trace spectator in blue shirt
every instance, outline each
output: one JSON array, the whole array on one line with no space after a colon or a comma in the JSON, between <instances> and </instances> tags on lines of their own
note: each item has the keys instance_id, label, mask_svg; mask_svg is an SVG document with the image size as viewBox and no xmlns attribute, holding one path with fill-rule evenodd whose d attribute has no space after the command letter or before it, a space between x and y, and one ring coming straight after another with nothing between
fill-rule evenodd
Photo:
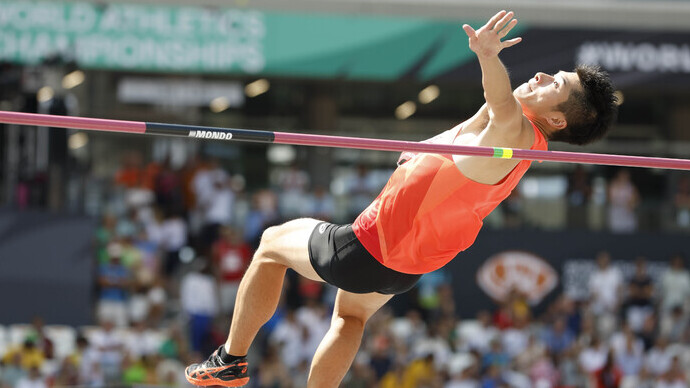
<instances>
[{"instance_id":1,"label":"spectator in blue shirt","mask_svg":"<svg viewBox=\"0 0 690 388\"><path fill-rule=\"evenodd\" d=\"M553 354L557 355L569 349L575 339L574 333L567 327L565 318L561 317L557 317L551 327L546 329L543 337L543 341L549 351Z\"/></svg>"}]
</instances>

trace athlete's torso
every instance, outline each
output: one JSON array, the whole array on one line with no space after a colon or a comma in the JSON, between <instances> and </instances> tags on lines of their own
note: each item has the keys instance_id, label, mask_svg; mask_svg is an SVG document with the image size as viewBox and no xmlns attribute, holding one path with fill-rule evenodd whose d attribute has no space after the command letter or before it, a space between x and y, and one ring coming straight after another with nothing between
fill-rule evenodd
<instances>
[{"instance_id":1,"label":"athlete's torso","mask_svg":"<svg viewBox=\"0 0 690 388\"><path fill-rule=\"evenodd\" d=\"M353 230L366 249L384 265L397 271L408 273L425 273L440 268L473 243L482 225L482 220L502 201L508 197L530 165L529 161L504 160L502 164L489 163L477 157L460 158L449 155L408 153L409 160L405 162L395 171L378 197L360 215L353 224ZM484 145L480 111L473 118L435 138L434 143ZM546 141L539 130L532 126L532 149L546 149ZM483 166L500 171L493 175L481 172ZM478 178L493 184L477 182ZM496 144L503 147L511 146L507 144Z\"/></svg>"}]
</instances>

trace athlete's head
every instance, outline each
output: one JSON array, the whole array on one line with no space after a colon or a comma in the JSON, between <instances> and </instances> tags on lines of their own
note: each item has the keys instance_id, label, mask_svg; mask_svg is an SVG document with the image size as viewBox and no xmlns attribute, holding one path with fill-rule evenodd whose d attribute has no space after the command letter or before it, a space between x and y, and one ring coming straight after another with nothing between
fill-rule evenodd
<instances>
[{"instance_id":1,"label":"athlete's head","mask_svg":"<svg viewBox=\"0 0 690 388\"><path fill-rule=\"evenodd\" d=\"M574 72L561 71L553 75L538 73L531 79L514 90L514 95L521 104L524 114L532 120L546 126L549 140L565 142L580 145L587 144L603 137L610 127L617 113L616 99L612 83L607 73L594 66L579 65Z\"/></svg>"}]
</instances>

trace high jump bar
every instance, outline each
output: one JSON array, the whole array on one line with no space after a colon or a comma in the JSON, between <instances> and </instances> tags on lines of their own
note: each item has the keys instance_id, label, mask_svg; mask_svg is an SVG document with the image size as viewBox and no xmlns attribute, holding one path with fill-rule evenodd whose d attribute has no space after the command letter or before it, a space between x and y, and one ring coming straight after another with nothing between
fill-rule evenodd
<instances>
[{"instance_id":1,"label":"high jump bar","mask_svg":"<svg viewBox=\"0 0 690 388\"><path fill-rule=\"evenodd\" d=\"M376 150L383 151L413 152L462 155L524 160L606 165L683 170L690 170L690 160L667 158L603 154L574 152L533 150L478 146L436 144L408 141L293 133L243 129L143 122L78 117L0 111L0 123L125 133L161 135L222 141L239 141L327 147Z\"/></svg>"}]
</instances>

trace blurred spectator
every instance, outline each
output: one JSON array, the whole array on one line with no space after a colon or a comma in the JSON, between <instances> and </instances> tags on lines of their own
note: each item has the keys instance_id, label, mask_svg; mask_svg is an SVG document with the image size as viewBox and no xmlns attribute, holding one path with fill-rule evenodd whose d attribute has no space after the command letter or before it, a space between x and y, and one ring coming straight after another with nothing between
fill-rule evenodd
<instances>
[{"instance_id":1,"label":"blurred spectator","mask_svg":"<svg viewBox=\"0 0 690 388\"><path fill-rule=\"evenodd\" d=\"M601 328L601 322L606 319L612 319L619 306L622 294L623 278L619 269L611 265L611 260L608 252L602 251L597 256L597 268L591 276L589 280L589 289L592 312L598 316L598 328Z\"/></svg>"},{"instance_id":2,"label":"blurred spectator","mask_svg":"<svg viewBox=\"0 0 690 388\"><path fill-rule=\"evenodd\" d=\"M307 387L308 382L308 378L310 371L310 361L304 360L298 364L296 368L289 371L291 378L292 386L296 388L297 387Z\"/></svg>"},{"instance_id":3,"label":"blurred spectator","mask_svg":"<svg viewBox=\"0 0 690 388\"><path fill-rule=\"evenodd\" d=\"M671 366L669 370L660 378L654 388L687 388L689 382L687 377L687 373L684 369L681 363L681 360L679 356L674 356L671 362Z\"/></svg>"},{"instance_id":4,"label":"blurred spectator","mask_svg":"<svg viewBox=\"0 0 690 388\"><path fill-rule=\"evenodd\" d=\"M17 381L15 388L49 388L44 378L43 378L39 369L36 365L28 369L28 375L21 378Z\"/></svg>"},{"instance_id":5,"label":"blurred spectator","mask_svg":"<svg viewBox=\"0 0 690 388\"><path fill-rule=\"evenodd\" d=\"M628 282L628 287L627 298L623 308L623 312L625 317L625 321L631 328L636 333L641 331L645 321L650 315L654 313L654 308L652 299L653 293L653 285L652 278L648 275L646 262L644 258L638 258L635 262L635 272Z\"/></svg>"},{"instance_id":6,"label":"blurred spectator","mask_svg":"<svg viewBox=\"0 0 690 388\"><path fill-rule=\"evenodd\" d=\"M59 368L53 380L52 386L59 387L77 386L80 385L80 379L79 372L77 366L73 361L66 357L61 363Z\"/></svg>"},{"instance_id":7,"label":"blurred spectator","mask_svg":"<svg viewBox=\"0 0 690 388\"><path fill-rule=\"evenodd\" d=\"M158 351L162 357L172 359L181 359L185 357L187 353L187 343L186 338L183 334L181 328L177 325L173 325L169 330L168 334L161 344Z\"/></svg>"},{"instance_id":8,"label":"blurred spectator","mask_svg":"<svg viewBox=\"0 0 690 388\"><path fill-rule=\"evenodd\" d=\"M366 357L356 357L348 374L344 379L342 384L342 388L367 388L373 386L376 380L373 372L366 362L362 359Z\"/></svg>"},{"instance_id":9,"label":"blurred spectator","mask_svg":"<svg viewBox=\"0 0 690 388\"><path fill-rule=\"evenodd\" d=\"M641 339L638 338L632 330L630 326L626 324L623 324L621 330L613 334L610 338L609 345L615 356L624 352L627 347L628 342L632 342L632 346L635 351L640 350L644 350L644 344Z\"/></svg>"},{"instance_id":10,"label":"blurred spectator","mask_svg":"<svg viewBox=\"0 0 690 388\"><path fill-rule=\"evenodd\" d=\"M682 307L679 305L673 308L670 313L665 315L662 320L660 331L661 335L665 336L673 342L681 341L688 327L688 316L684 312Z\"/></svg>"},{"instance_id":11,"label":"blurred spectator","mask_svg":"<svg viewBox=\"0 0 690 388\"><path fill-rule=\"evenodd\" d=\"M380 380L392 367L394 363L394 360L391 353L391 338L385 335L380 335L373 340L373 348L369 364L375 375L376 381Z\"/></svg>"},{"instance_id":12,"label":"blurred spectator","mask_svg":"<svg viewBox=\"0 0 690 388\"><path fill-rule=\"evenodd\" d=\"M200 241L204 249L209 249L211 245L218 237L218 233L220 225L229 225L232 221L232 212L234 201L234 193L231 188L230 180L228 175L220 166L219 162L215 159L211 159L208 163L207 168L201 170L197 172L192 182L196 199L196 211L199 216L201 228Z\"/></svg>"},{"instance_id":13,"label":"blurred spectator","mask_svg":"<svg viewBox=\"0 0 690 388\"><path fill-rule=\"evenodd\" d=\"M268 346L258 367L257 379L259 387L264 387L268 388L277 387L281 387L289 384L283 384L291 379L286 367L281 362L276 348L272 346Z\"/></svg>"},{"instance_id":14,"label":"blurred spectator","mask_svg":"<svg viewBox=\"0 0 690 388\"><path fill-rule=\"evenodd\" d=\"M597 371L602 369L607 361L607 357L609 356L609 348L601 341L599 337L595 335L590 341L589 345L580 352L578 363L584 372L589 375L594 373Z\"/></svg>"},{"instance_id":15,"label":"blurred spectator","mask_svg":"<svg viewBox=\"0 0 690 388\"><path fill-rule=\"evenodd\" d=\"M501 343L498 338L491 341L490 350L483 355L482 362L482 368L489 368L495 366L499 368L499 370L504 368L508 366L510 362L509 355L504 351Z\"/></svg>"},{"instance_id":16,"label":"blurred spectator","mask_svg":"<svg viewBox=\"0 0 690 388\"><path fill-rule=\"evenodd\" d=\"M32 321L32 325L27 336L35 341L37 348L41 351L43 355L46 359L50 360L54 359L54 344L52 340L46 335L45 330L44 322L42 318L37 316Z\"/></svg>"},{"instance_id":17,"label":"blurred spectator","mask_svg":"<svg viewBox=\"0 0 690 388\"><path fill-rule=\"evenodd\" d=\"M519 354L515 358L515 365L518 370L527 370L544 354L545 348L544 344L539 339L535 333L529 334L527 347Z\"/></svg>"},{"instance_id":18,"label":"blurred spectator","mask_svg":"<svg viewBox=\"0 0 690 388\"><path fill-rule=\"evenodd\" d=\"M673 199L675 207L676 222L679 227L684 228L690 228L690 177L684 175L680 177L678 182L675 195Z\"/></svg>"},{"instance_id":19,"label":"blurred spectator","mask_svg":"<svg viewBox=\"0 0 690 388\"><path fill-rule=\"evenodd\" d=\"M509 386L507 381L503 378L501 370L503 369L499 365L491 364L488 368L481 381L481 388L501 388Z\"/></svg>"},{"instance_id":20,"label":"blurred spectator","mask_svg":"<svg viewBox=\"0 0 690 388\"><path fill-rule=\"evenodd\" d=\"M115 243L111 243L108 247L109 262L99 266L99 277L100 295L97 310L98 319L101 321L106 320L112 322L121 327L127 325L128 318L127 309L128 292L132 282L130 271L122 264L121 259L123 252L121 244Z\"/></svg>"},{"instance_id":21,"label":"blurred spectator","mask_svg":"<svg viewBox=\"0 0 690 388\"><path fill-rule=\"evenodd\" d=\"M197 259L195 264L198 272L190 272L183 276L180 287L180 298L182 309L187 315L190 321L190 343L192 351L204 353L210 348L209 337L212 327L213 319L219 310L217 292L217 285L214 277L211 273L211 265L204 259Z\"/></svg>"},{"instance_id":22,"label":"blurred spectator","mask_svg":"<svg viewBox=\"0 0 690 388\"><path fill-rule=\"evenodd\" d=\"M170 156L168 155L160 167L160 169L155 177L154 184L154 189L157 203L161 208L172 211L178 211L183 208L183 195L181 189L181 184L180 175L172 169Z\"/></svg>"},{"instance_id":23,"label":"blurred spectator","mask_svg":"<svg viewBox=\"0 0 690 388\"><path fill-rule=\"evenodd\" d=\"M96 232L96 251L97 263L100 264L107 263L109 259L107 248L109 243L116 237L116 233L117 217L110 213L107 213L103 215L101 223Z\"/></svg>"},{"instance_id":24,"label":"blurred spectator","mask_svg":"<svg viewBox=\"0 0 690 388\"><path fill-rule=\"evenodd\" d=\"M298 309L296 313L297 320L306 331L306 338L302 345L302 352L307 359L312 359L322 339L326 334L330 327L330 321L331 317L323 304L314 299L307 299L306 304Z\"/></svg>"},{"instance_id":25,"label":"blurred spectator","mask_svg":"<svg viewBox=\"0 0 690 388\"><path fill-rule=\"evenodd\" d=\"M71 363L77 366L78 372L77 370L79 381L83 384L89 386L96 386L104 383L104 377L100 371L100 357L99 350L90 344L87 338L81 335L76 338L76 348L74 352L66 358Z\"/></svg>"},{"instance_id":26,"label":"blurred spectator","mask_svg":"<svg viewBox=\"0 0 690 388\"><path fill-rule=\"evenodd\" d=\"M445 384L443 388L480 388L479 381L476 380L477 370L476 365L472 364L470 365L461 367L459 370L451 372L451 379Z\"/></svg>"},{"instance_id":27,"label":"blurred spectator","mask_svg":"<svg viewBox=\"0 0 690 388\"><path fill-rule=\"evenodd\" d=\"M512 326L513 324L513 311L511 301L509 298L504 301L500 301L498 307L494 313L492 318L494 326L500 330L503 330Z\"/></svg>"},{"instance_id":28,"label":"blurred spectator","mask_svg":"<svg viewBox=\"0 0 690 388\"><path fill-rule=\"evenodd\" d=\"M579 351L578 347L573 347L568 351L560 355L558 367L560 378L561 386L569 388L584 387L586 380L586 376L582 374L583 370L578 364L577 355Z\"/></svg>"},{"instance_id":29,"label":"blurred spectator","mask_svg":"<svg viewBox=\"0 0 690 388\"><path fill-rule=\"evenodd\" d=\"M609 207L608 212L608 224L611 231L615 233L629 233L637 230L637 219L636 210L639 204L639 196L638 191L632 182L630 176L630 172L626 169L620 169L611 181L608 190Z\"/></svg>"},{"instance_id":30,"label":"blurred spectator","mask_svg":"<svg viewBox=\"0 0 690 388\"><path fill-rule=\"evenodd\" d=\"M98 353L99 360L98 365L103 374L105 382L111 384L120 382L121 374L121 365L124 353L124 342L120 333L116 332L112 321L104 320L98 330L92 334L90 339Z\"/></svg>"},{"instance_id":31,"label":"blurred spectator","mask_svg":"<svg viewBox=\"0 0 690 388\"><path fill-rule=\"evenodd\" d=\"M594 388L618 388L624 375L614 362L614 358L612 352L608 351L606 356L604 364L600 369L596 370L593 374Z\"/></svg>"},{"instance_id":32,"label":"blurred spectator","mask_svg":"<svg viewBox=\"0 0 690 388\"><path fill-rule=\"evenodd\" d=\"M651 315L647 316L643 324L642 328L637 334L643 342L645 346L645 349L650 349L653 345L657 336L658 330L657 323L658 319L656 313Z\"/></svg>"},{"instance_id":33,"label":"blurred spectator","mask_svg":"<svg viewBox=\"0 0 690 388\"><path fill-rule=\"evenodd\" d=\"M568 226L572 228L583 229L588 226L588 211L587 206L589 202L592 191L591 183L587 173L582 165L577 165L573 173L569 176L567 192L568 207L567 212Z\"/></svg>"},{"instance_id":34,"label":"blurred spectator","mask_svg":"<svg viewBox=\"0 0 690 388\"><path fill-rule=\"evenodd\" d=\"M188 242L188 230L187 223L179 211L165 211L157 210L157 219L153 220L146 225L147 234L149 239L157 244L164 253L163 270L168 277L175 273L180 263L179 254L180 250L186 246Z\"/></svg>"},{"instance_id":35,"label":"blurred spectator","mask_svg":"<svg viewBox=\"0 0 690 388\"><path fill-rule=\"evenodd\" d=\"M279 190L281 194L279 197L279 210L281 215L287 219L292 219L307 215L308 198L306 196L306 191L309 184L309 175L295 164L286 169L280 170L276 179Z\"/></svg>"},{"instance_id":36,"label":"blurred spectator","mask_svg":"<svg viewBox=\"0 0 690 388\"><path fill-rule=\"evenodd\" d=\"M228 226L223 226L220 230L220 236L218 240L213 243L211 255L214 271L218 279L220 290L220 303L221 311L226 314L231 314L235 305L235 301L241 279L251 260L252 256L251 248L242 239L242 234L238 231Z\"/></svg>"},{"instance_id":37,"label":"blurred spectator","mask_svg":"<svg viewBox=\"0 0 690 388\"><path fill-rule=\"evenodd\" d=\"M421 313L415 309L411 309L406 312L405 316L394 319L391 325L391 333L396 340L407 347L416 342L426 334L426 323L421 317Z\"/></svg>"},{"instance_id":38,"label":"blurred spectator","mask_svg":"<svg viewBox=\"0 0 690 388\"><path fill-rule=\"evenodd\" d=\"M146 370L141 360L132 358L130 355L126 355L122 363L122 382L128 385L151 383L147 379L147 375Z\"/></svg>"},{"instance_id":39,"label":"blurred spectator","mask_svg":"<svg viewBox=\"0 0 690 388\"><path fill-rule=\"evenodd\" d=\"M156 335L147 326L145 321L141 321L137 322L134 322L124 338L124 344L127 354L135 359L139 359L142 357L149 356L157 354L160 344Z\"/></svg>"},{"instance_id":40,"label":"blurred spectator","mask_svg":"<svg viewBox=\"0 0 690 388\"><path fill-rule=\"evenodd\" d=\"M249 213L246 220L244 239L254 250L258 247L262 233L268 227L278 222L279 218L276 195L272 192L268 190L261 190L252 195L252 208Z\"/></svg>"},{"instance_id":41,"label":"blurred spectator","mask_svg":"<svg viewBox=\"0 0 690 388\"><path fill-rule=\"evenodd\" d=\"M188 385L183 373L185 366L180 360L168 357L161 360L157 365L155 371L156 379L158 384L169 386L184 386Z\"/></svg>"},{"instance_id":42,"label":"blurred spectator","mask_svg":"<svg viewBox=\"0 0 690 388\"><path fill-rule=\"evenodd\" d=\"M489 350L491 342L499 335L499 331L492 325L492 321L491 314L485 310L477 312L476 321L477 325L472 326L471 331L467 334L465 339L470 349L476 350L483 353Z\"/></svg>"},{"instance_id":43,"label":"blurred spectator","mask_svg":"<svg viewBox=\"0 0 690 388\"><path fill-rule=\"evenodd\" d=\"M621 349L616 349L614 346L614 356L616 365L624 376L638 376L643 366L644 347L642 342L636 338L631 331L625 336L624 344Z\"/></svg>"},{"instance_id":44,"label":"blurred spectator","mask_svg":"<svg viewBox=\"0 0 690 388\"><path fill-rule=\"evenodd\" d=\"M393 368L382 377L379 383L379 388L405 388L405 365L402 363L396 363Z\"/></svg>"},{"instance_id":45,"label":"blurred spectator","mask_svg":"<svg viewBox=\"0 0 690 388\"><path fill-rule=\"evenodd\" d=\"M664 375L670 370L673 358L672 352L669 348L667 338L663 336L659 336L653 348L650 349L645 358L645 367L649 373L656 377Z\"/></svg>"},{"instance_id":46,"label":"blurred spectator","mask_svg":"<svg viewBox=\"0 0 690 388\"><path fill-rule=\"evenodd\" d=\"M660 287L662 304L661 302L662 311L667 314L674 308L680 306L682 310L690 298L690 273L684 266L684 257L678 254L671 257L669 267L662 276Z\"/></svg>"},{"instance_id":47,"label":"blurred spectator","mask_svg":"<svg viewBox=\"0 0 690 388\"><path fill-rule=\"evenodd\" d=\"M307 199L306 204L305 215L317 219L328 222L332 222L336 211L335 202L333 197L327 189L321 185L317 185Z\"/></svg>"},{"instance_id":48,"label":"blurred spectator","mask_svg":"<svg viewBox=\"0 0 690 388\"><path fill-rule=\"evenodd\" d=\"M500 209L502 210L503 220L503 227L508 228L519 228L522 223L523 199L520 190L513 190L505 200L500 205Z\"/></svg>"},{"instance_id":49,"label":"blurred spectator","mask_svg":"<svg viewBox=\"0 0 690 388\"><path fill-rule=\"evenodd\" d=\"M21 345L10 348L4 356L2 360L4 364L11 364L18 357L22 368L26 371L34 367L41 368L45 362L45 357L41 349L38 348L36 342L36 338L32 336L26 338Z\"/></svg>"},{"instance_id":50,"label":"blurred spectator","mask_svg":"<svg viewBox=\"0 0 690 388\"><path fill-rule=\"evenodd\" d=\"M557 317L554 322L553 325L545 330L543 341L550 352L555 355L559 355L569 349L575 341L575 334L567 327L565 319L562 317Z\"/></svg>"},{"instance_id":51,"label":"blurred spectator","mask_svg":"<svg viewBox=\"0 0 690 388\"><path fill-rule=\"evenodd\" d=\"M375 179L366 166L362 165L359 165L355 174L346 182L346 192L349 198L348 213L348 218L353 220L370 204L378 189Z\"/></svg>"},{"instance_id":52,"label":"blurred spectator","mask_svg":"<svg viewBox=\"0 0 690 388\"><path fill-rule=\"evenodd\" d=\"M439 321L432 321L427 326L427 334L412 345L413 356L418 357L423 357L429 354L433 355L435 369L440 370L444 367L449 360L452 354L448 341L442 336L439 329L441 325Z\"/></svg>"},{"instance_id":53,"label":"blurred spectator","mask_svg":"<svg viewBox=\"0 0 690 388\"><path fill-rule=\"evenodd\" d=\"M129 188L139 187L144 185L144 176L142 156L139 152L133 151L127 153L122 156L121 165L120 169L116 172L114 180L116 184Z\"/></svg>"},{"instance_id":54,"label":"blurred spectator","mask_svg":"<svg viewBox=\"0 0 690 388\"><path fill-rule=\"evenodd\" d=\"M3 356L1 365L2 365L0 376L0 387L15 387L19 381L25 377L26 373L25 369L22 366L22 355L18 352L9 352Z\"/></svg>"},{"instance_id":55,"label":"blurred spectator","mask_svg":"<svg viewBox=\"0 0 690 388\"><path fill-rule=\"evenodd\" d=\"M529 342L529 331L527 318L521 316L515 319L513 326L506 329L502 332L502 345L506 352L512 359L523 353L527 349Z\"/></svg>"},{"instance_id":56,"label":"blurred spectator","mask_svg":"<svg viewBox=\"0 0 690 388\"><path fill-rule=\"evenodd\" d=\"M270 335L269 342L279 350L280 357L284 365L290 369L294 369L298 364L307 359L303 354L303 348L304 344L302 340L302 335L304 328L301 323L297 321L295 310L288 309L284 319L280 321Z\"/></svg>"},{"instance_id":57,"label":"blurred spectator","mask_svg":"<svg viewBox=\"0 0 690 388\"><path fill-rule=\"evenodd\" d=\"M399 386L403 388L408 388L432 386L433 383L437 374L437 371L434 367L435 363L433 354L429 354L421 358L417 359L411 362L405 369L402 384Z\"/></svg>"},{"instance_id":58,"label":"blurred spectator","mask_svg":"<svg viewBox=\"0 0 690 388\"><path fill-rule=\"evenodd\" d=\"M421 307L425 317L430 317L434 316L434 312L439 310L440 304L439 288L451 282L450 274L446 270L440 269L436 271L422 275L417 284L418 294L418 304Z\"/></svg>"},{"instance_id":59,"label":"blurred spectator","mask_svg":"<svg viewBox=\"0 0 690 388\"><path fill-rule=\"evenodd\" d=\"M543 350L541 355L529 369L529 376L532 384L537 387L557 387L560 380L560 374L548 352Z\"/></svg>"}]
</instances>

